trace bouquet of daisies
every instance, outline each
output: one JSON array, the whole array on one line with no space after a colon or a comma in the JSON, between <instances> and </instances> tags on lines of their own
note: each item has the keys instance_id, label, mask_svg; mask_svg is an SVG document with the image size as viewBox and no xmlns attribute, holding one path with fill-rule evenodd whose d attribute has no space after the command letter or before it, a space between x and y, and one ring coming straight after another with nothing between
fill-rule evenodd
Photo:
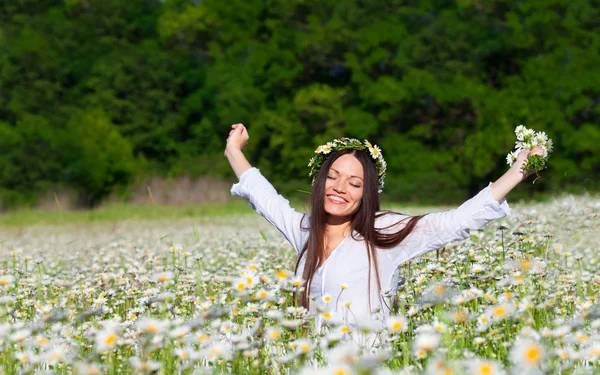
<instances>
[{"instance_id":1,"label":"bouquet of daisies","mask_svg":"<svg viewBox=\"0 0 600 375\"><path fill-rule=\"evenodd\" d=\"M545 132L537 132L522 125L516 127L515 132L517 139L515 147L515 150L509 153L506 158L508 164L512 166L517 159L518 154L525 149L531 150L536 146L540 147L543 151L543 155L529 155L525 163L523 164L522 169L524 172L531 171L537 173L546 168L549 155L553 149L553 143L551 139L549 139Z\"/></svg>"}]
</instances>

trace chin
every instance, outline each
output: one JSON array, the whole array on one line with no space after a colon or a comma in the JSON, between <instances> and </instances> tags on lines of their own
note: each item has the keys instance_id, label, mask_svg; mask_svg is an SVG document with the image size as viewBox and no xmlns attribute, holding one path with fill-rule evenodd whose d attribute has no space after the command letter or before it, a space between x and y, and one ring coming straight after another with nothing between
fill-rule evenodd
<instances>
[{"instance_id":1,"label":"chin","mask_svg":"<svg viewBox=\"0 0 600 375\"><path fill-rule=\"evenodd\" d=\"M357 210L355 208L354 210L340 209L337 207L331 207L326 205L325 207L325 211L329 216L338 218L342 218L346 217L350 218L355 214Z\"/></svg>"}]
</instances>

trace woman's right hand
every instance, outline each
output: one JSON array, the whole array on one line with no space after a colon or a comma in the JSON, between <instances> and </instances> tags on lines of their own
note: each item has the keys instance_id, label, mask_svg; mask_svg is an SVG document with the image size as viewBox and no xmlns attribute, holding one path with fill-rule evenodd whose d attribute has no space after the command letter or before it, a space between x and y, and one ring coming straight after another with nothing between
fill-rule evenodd
<instances>
[{"instance_id":1,"label":"woman's right hand","mask_svg":"<svg viewBox=\"0 0 600 375\"><path fill-rule=\"evenodd\" d=\"M238 178L248 169L252 168L250 164L241 151L247 144L249 140L249 136L247 130L242 123L232 125L232 129L229 134L224 154L227 158L234 172Z\"/></svg>"},{"instance_id":2,"label":"woman's right hand","mask_svg":"<svg viewBox=\"0 0 600 375\"><path fill-rule=\"evenodd\" d=\"M233 124L232 129L229 134L227 141L225 153L229 150L241 151L247 144L249 140L249 136L248 132L246 128L243 124L239 123L240 124Z\"/></svg>"}]
</instances>

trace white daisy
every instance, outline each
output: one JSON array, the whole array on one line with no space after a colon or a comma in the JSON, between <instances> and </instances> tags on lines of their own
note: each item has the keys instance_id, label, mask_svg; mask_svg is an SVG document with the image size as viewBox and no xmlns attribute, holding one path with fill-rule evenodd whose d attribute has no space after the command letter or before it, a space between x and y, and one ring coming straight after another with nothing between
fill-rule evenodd
<instances>
[{"instance_id":1,"label":"white daisy","mask_svg":"<svg viewBox=\"0 0 600 375\"><path fill-rule=\"evenodd\" d=\"M523 141L526 142L530 141L535 135L535 134L534 130L530 129L526 129L523 133Z\"/></svg>"},{"instance_id":2,"label":"white daisy","mask_svg":"<svg viewBox=\"0 0 600 375\"><path fill-rule=\"evenodd\" d=\"M402 316L389 316L387 320L387 327L389 331L393 333L406 331L408 327L408 321Z\"/></svg>"},{"instance_id":3,"label":"white daisy","mask_svg":"<svg viewBox=\"0 0 600 375\"><path fill-rule=\"evenodd\" d=\"M530 370L539 366L545 354L541 345L534 341L527 339L521 340L515 344L510 354L511 361L519 368Z\"/></svg>"},{"instance_id":4,"label":"white daisy","mask_svg":"<svg viewBox=\"0 0 600 375\"><path fill-rule=\"evenodd\" d=\"M511 166L515 163L517 159L518 153L517 151L513 151L509 153L508 152L506 159L508 164Z\"/></svg>"},{"instance_id":5,"label":"white daisy","mask_svg":"<svg viewBox=\"0 0 600 375\"><path fill-rule=\"evenodd\" d=\"M369 151L372 157L375 159L379 158L381 156L381 152L380 148L376 145L371 148L369 148Z\"/></svg>"},{"instance_id":6,"label":"white daisy","mask_svg":"<svg viewBox=\"0 0 600 375\"><path fill-rule=\"evenodd\" d=\"M524 136L524 132L527 130L525 126L524 125L520 125L516 127L515 132L516 135L518 140L522 141Z\"/></svg>"}]
</instances>

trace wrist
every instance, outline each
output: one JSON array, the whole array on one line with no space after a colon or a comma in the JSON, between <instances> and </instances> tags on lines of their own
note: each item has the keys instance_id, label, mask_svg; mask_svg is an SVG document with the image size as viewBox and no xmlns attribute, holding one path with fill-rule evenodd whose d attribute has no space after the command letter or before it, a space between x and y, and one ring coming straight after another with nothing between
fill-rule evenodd
<instances>
[{"instance_id":1,"label":"wrist","mask_svg":"<svg viewBox=\"0 0 600 375\"><path fill-rule=\"evenodd\" d=\"M233 146L227 146L225 150L225 155L228 157L232 157L239 156L241 153L242 155L242 150L240 148Z\"/></svg>"},{"instance_id":2,"label":"wrist","mask_svg":"<svg viewBox=\"0 0 600 375\"><path fill-rule=\"evenodd\" d=\"M521 182L526 176L525 172L522 169L522 163L518 164L515 163L507 172L508 177L512 180L513 180L517 183Z\"/></svg>"}]
</instances>

